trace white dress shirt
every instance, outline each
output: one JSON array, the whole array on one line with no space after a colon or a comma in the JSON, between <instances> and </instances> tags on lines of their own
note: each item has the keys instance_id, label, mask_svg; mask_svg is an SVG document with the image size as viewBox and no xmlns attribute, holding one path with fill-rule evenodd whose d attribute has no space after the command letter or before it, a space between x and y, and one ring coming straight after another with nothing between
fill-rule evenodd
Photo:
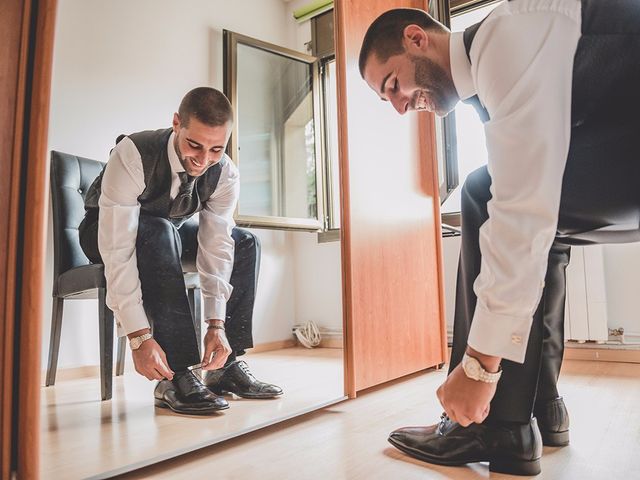
<instances>
[{"instance_id":1,"label":"white dress shirt","mask_svg":"<svg viewBox=\"0 0 640 480\"><path fill-rule=\"evenodd\" d=\"M462 32L450 34L450 58L454 84L462 100L477 94L491 117L485 127L492 198L487 205L489 218L480 228L481 271L473 286L478 299L467 344L482 353L523 363L533 316L542 294L548 259L548 253L556 233L563 175L570 142L571 96L573 61L581 31L581 0L518 0L503 3L494 9L478 30L470 49L471 65L465 52Z\"/></svg>"},{"instance_id":2,"label":"white dress shirt","mask_svg":"<svg viewBox=\"0 0 640 480\"><path fill-rule=\"evenodd\" d=\"M145 189L144 173L140 154L133 142L127 136L117 144L111 154L103 176L99 201L99 216L98 247L104 263L107 286L107 304L114 313L118 329L118 337L150 326L143 306L136 254L136 243L140 205L137 199ZM239 196L239 171L227 155L216 189L199 213L198 252L196 261L201 283L205 319L225 319L227 301L232 291L229 281L233 265L234 245L231 232L235 224L233 215ZM174 133L166 144L172 173L171 198L175 198L181 182L177 173L185 171L174 149Z\"/></svg>"}]
</instances>

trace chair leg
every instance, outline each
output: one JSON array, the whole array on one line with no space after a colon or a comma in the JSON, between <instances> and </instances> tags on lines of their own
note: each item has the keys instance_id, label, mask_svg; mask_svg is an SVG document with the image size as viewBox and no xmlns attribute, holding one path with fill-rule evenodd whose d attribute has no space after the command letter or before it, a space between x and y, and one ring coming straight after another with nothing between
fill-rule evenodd
<instances>
[{"instance_id":1,"label":"chair leg","mask_svg":"<svg viewBox=\"0 0 640 480\"><path fill-rule=\"evenodd\" d=\"M101 392L102 400L106 400L111 399L112 395L113 356L114 325L113 314L106 304L106 289L98 288L99 310L99 330L100 352L100 366Z\"/></svg>"},{"instance_id":2,"label":"chair leg","mask_svg":"<svg viewBox=\"0 0 640 480\"><path fill-rule=\"evenodd\" d=\"M199 288L193 288L188 290L188 297L190 308L192 313L192 317L199 351L199 354L202 355L202 345L201 322L202 322L201 315L201 294Z\"/></svg>"},{"instance_id":3,"label":"chair leg","mask_svg":"<svg viewBox=\"0 0 640 480\"><path fill-rule=\"evenodd\" d=\"M121 376L124 372L125 361L126 345L126 341L127 337L125 336L118 339L117 352L116 376Z\"/></svg>"},{"instance_id":4,"label":"chair leg","mask_svg":"<svg viewBox=\"0 0 640 480\"><path fill-rule=\"evenodd\" d=\"M46 378L46 386L54 385L56 377L59 351L63 313L64 298L53 297L52 312L51 324L50 341L48 364Z\"/></svg>"}]
</instances>

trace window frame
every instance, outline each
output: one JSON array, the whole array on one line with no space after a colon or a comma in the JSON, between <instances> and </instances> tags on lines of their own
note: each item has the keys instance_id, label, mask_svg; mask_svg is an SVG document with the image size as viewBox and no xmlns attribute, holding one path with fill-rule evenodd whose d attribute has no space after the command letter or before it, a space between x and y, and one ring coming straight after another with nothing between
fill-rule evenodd
<instances>
[{"instance_id":1,"label":"window frame","mask_svg":"<svg viewBox=\"0 0 640 480\"><path fill-rule=\"evenodd\" d=\"M444 118L435 117L436 152L437 156L438 174L439 196L440 205L442 205L453 191L457 188L459 183L458 171L455 116L453 111ZM449 0L432 0L429 4L429 14L448 28L450 28L450 13Z\"/></svg>"},{"instance_id":2,"label":"window frame","mask_svg":"<svg viewBox=\"0 0 640 480\"><path fill-rule=\"evenodd\" d=\"M450 28L451 22L451 18L457 16L464 14L491 4L498 3L503 0L437 0L437 8L447 12L446 21L447 28ZM463 186L459 185L458 170L456 126L455 121L449 123L445 122L443 126L444 132L444 137L455 144L455 147L449 147L446 140L444 152L445 156L449 154L450 149L455 152L455 166L456 186L446 193L446 197L441 196L440 203L442 205L454 190ZM461 227L461 211L441 213L441 221L444 226L451 228L445 236L456 236L460 234L457 227ZM447 166L453 161L447 158L445 162ZM453 110L445 119L454 114ZM449 174L448 167L445 175Z\"/></svg>"},{"instance_id":3,"label":"window frame","mask_svg":"<svg viewBox=\"0 0 640 480\"><path fill-rule=\"evenodd\" d=\"M238 146L239 125L241 121L237 114L238 97L237 86L237 45L244 45L274 54L306 63L311 67L314 129L314 149L316 192L316 218L304 218L277 216L267 216L247 215L239 214L239 204L234 214L235 223L239 226L249 228L263 228L283 230L308 231L315 232L323 230L325 214L324 206L323 149L321 107L321 87L319 73L319 63L316 57L273 44L225 29L223 33L223 63L224 81L223 90L236 111L236 117L227 148L227 153L234 163L239 167L241 163L241 156Z\"/></svg>"},{"instance_id":4,"label":"window frame","mask_svg":"<svg viewBox=\"0 0 640 480\"><path fill-rule=\"evenodd\" d=\"M339 169L334 172L329 145L330 137L327 131L329 109L327 105L328 96L326 90L327 84L325 74L329 63L335 62L335 54L332 53L324 56L320 60L320 71L322 111L321 115L322 121L322 135L324 192L323 200L325 213L323 230L319 234L318 239L321 243L340 240L341 223L335 226L336 214L334 207L336 196L338 200L337 205L338 211L340 208L341 191L334 191L332 180L334 175L340 175ZM337 161L339 165L339 156Z\"/></svg>"}]
</instances>

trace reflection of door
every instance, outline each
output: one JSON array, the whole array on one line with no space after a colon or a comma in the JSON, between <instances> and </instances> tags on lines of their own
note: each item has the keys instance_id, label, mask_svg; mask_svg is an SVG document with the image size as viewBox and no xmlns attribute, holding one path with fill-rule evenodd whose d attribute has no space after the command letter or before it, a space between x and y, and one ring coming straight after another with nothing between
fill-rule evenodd
<instances>
[{"instance_id":1,"label":"reflection of door","mask_svg":"<svg viewBox=\"0 0 640 480\"><path fill-rule=\"evenodd\" d=\"M415 0L352 0L336 2L336 57L338 65L338 88L341 173L343 197L343 230L344 294L347 358L346 389L352 397L358 391L445 362L445 355L441 268L440 224L433 116L426 113L398 116L387 102L380 102L361 78L358 69L358 55L362 39L370 23L382 12L395 7L427 8L427 2Z\"/></svg>"}]
</instances>

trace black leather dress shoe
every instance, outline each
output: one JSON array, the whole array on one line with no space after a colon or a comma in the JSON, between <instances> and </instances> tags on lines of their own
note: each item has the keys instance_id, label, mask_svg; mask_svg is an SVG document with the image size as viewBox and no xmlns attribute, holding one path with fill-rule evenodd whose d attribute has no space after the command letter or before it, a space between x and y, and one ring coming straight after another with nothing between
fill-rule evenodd
<instances>
[{"instance_id":1,"label":"black leather dress shoe","mask_svg":"<svg viewBox=\"0 0 640 480\"><path fill-rule=\"evenodd\" d=\"M206 372L204 382L211 391L219 395L226 393L232 393L244 398L253 399L262 399L271 398L284 394L280 387L257 380L250 371L247 365L244 361L236 361L224 368Z\"/></svg>"},{"instance_id":2,"label":"black leather dress shoe","mask_svg":"<svg viewBox=\"0 0 640 480\"><path fill-rule=\"evenodd\" d=\"M155 406L163 408L168 408L178 413L196 415L205 415L229 408L228 402L223 398L217 396L210 392L196 376L190 371L175 374L173 380L163 380L158 383L154 391Z\"/></svg>"},{"instance_id":3,"label":"black leather dress shoe","mask_svg":"<svg viewBox=\"0 0 640 480\"><path fill-rule=\"evenodd\" d=\"M390 433L389 442L397 448L411 456L430 463L448 466L454 466L483 461L489 462L490 471L516 475L536 475L540 473L540 459L542 452L542 442L535 418L525 425L515 424L473 424L465 428L443 415L439 424L423 427L405 427Z\"/></svg>"},{"instance_id":4,"label":"black leather dress shoe","mask_svg":"<svg viewBox=\"0 0 640 480\"><path fill-rule=\"evenodd\" d=\"M543 445L557 447L569 445L569 425L570 427L569 415L562 397L559 397L534 408L534 415L537 419L542 438Z\"/></svg>"}]
</instances>

